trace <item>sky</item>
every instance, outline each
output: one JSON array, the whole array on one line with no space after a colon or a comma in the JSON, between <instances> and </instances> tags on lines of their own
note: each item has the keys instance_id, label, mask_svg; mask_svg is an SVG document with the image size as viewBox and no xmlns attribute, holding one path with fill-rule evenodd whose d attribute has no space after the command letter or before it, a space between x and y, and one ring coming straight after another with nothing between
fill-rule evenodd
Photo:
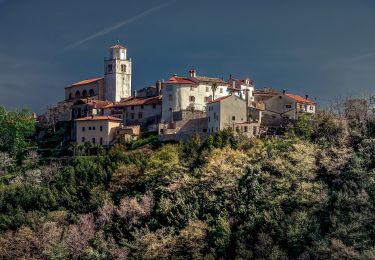
<instances>
[{"instance_id":1,"label":"sky","mask_svg":"<svg viewBox=\"0 0 375 260\"><path fill-rule=\"evenodd\" d=\"M27 108L39 113L43 112L47 106L64 99L64 87L81 80L103 75L103 60L108 54L108 48L118 41L127 48L133 63L132 88L137 89L151 85L158 79L167 79L174 73L185 77L190 69L197 69L197 75L228 78L230 74L237 78L249 77L255 81L256 88L271 87L302 95L307 94L322 105L350 95L364 95L375 94L375 1L371 0L110 0L0 0L0 104L9 109L18 108Z\"/></svg>"}]
</instances>

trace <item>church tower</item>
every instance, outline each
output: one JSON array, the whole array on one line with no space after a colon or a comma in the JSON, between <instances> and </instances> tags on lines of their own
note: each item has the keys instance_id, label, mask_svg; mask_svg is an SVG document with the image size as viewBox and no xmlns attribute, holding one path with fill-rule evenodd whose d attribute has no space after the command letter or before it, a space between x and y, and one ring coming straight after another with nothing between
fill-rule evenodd
<instances>
[{"instance_id":1,"label":"church tower","mask_svg":"<svg viewBox=\"0 0 375 260\"><path fill-rule=\"evenodd\" d=\"M118 102L122 98L131 97L131 84L132 66L131 60L127 60L127 49L119 44L117 44L109 48L109 58L104 60L105 90L105 99L109 101L114 101Z\"/></svg>"}]
</instances>

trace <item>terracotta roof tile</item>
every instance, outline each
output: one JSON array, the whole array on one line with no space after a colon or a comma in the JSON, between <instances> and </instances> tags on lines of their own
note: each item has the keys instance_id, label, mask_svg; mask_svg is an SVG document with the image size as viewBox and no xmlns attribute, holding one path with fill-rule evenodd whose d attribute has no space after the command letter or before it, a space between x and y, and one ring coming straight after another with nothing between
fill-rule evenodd
<instances>
[{"instance_id":1,"label":"terracotta roof tile","mask_svg":"<svg viewBox=\"0 0 375 260\"><path fill-rule=\"evenodd\" d=\"M225 99L231 96L232 95L228 95L228 96L221 97L216 99L209 102L206 103L209 104L220 102Z\"/></svg>"},{"instance_id":2,"label":"terracotta roof tile","mask_svg":"<svg viewBox=\"0 0 375 260\"><path fill-rule=\"evenodd\" d=\"M173 76L166 82L163 83L172 84L194 84L194 85L197 83L192 80L188 78L179 77L175 76Z\"/></svg>"},{"instance_id":3,"label":"terracotta roof tile","mask_svg":"<svg viewBox=\"0 0 375 260\"><path fill-rule=\"evenodd\" d=\"M123 121L120 119L115 117L109 116L88 116L90 117L85 117L74 120L77 121L96 121L101 120L118 121Z\"/></svg>"},{"instance_id":4,"label":"terracotta roof tile","mask_svg":"<svg viewBox=\"0 0 375 260\"><path fill-rule=\"evenodd\" d=\"M284 95L292 99L293 99L298 102L311 104L315 104L315 102L309 99L304 98L300 96L288 93L285 93Z\"/></svg>"},{"instance_id":5,"label":"terracotta roof tile","mask_svg":"<svg viewBox=\"0 0 375 260\"><path fill-rule=\"evenodd\" d=\"M80 81L72 84L72 85L65 87L66 88L64 89L73 87L77 86L84 85L99 81L104 79L103 77L99 77L97 78L93 78Z\"/></svg>"}]
</instances>

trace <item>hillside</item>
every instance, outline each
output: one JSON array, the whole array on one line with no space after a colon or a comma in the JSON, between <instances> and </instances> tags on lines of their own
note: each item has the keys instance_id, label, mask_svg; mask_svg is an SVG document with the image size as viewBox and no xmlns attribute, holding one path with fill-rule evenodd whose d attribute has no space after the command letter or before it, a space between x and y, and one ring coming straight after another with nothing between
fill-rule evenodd
<instances>
[{"instance_id":1,"label":"hillside","mask_svg":"<svg viewBox=\"0 0 375 260\"><path fill-rule=\"evenodd\" d=\"M243 259L375 259L375 122L367 118L341 117L325 112L319 113L313 121L303 117L294 127L287 128L284 137L263 139L249 139L235 136L227 131L222 131L203 142L194 137L187 143L161 144L149 137L130 145L116 145L109 150L97 149L91 153L82 153L67 161L48 163L30 147L38 146L32 139L35 128L26 111L9 112L0 109L0 259L142 259L178 258L197 259L206 258Z\"/></svg>"}]
</instances>

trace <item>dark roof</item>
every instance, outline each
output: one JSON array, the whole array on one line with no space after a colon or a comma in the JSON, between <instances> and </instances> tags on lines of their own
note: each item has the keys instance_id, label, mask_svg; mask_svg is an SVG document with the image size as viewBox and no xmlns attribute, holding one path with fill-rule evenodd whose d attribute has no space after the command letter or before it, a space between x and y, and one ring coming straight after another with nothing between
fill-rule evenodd
<instances>
[{"instance_id":1,"label":"dark roof","mask_svg":"<svg viewBox=\"0 0 375 260\"><path fill-rule=\"evenodd\" d=\"M84 118L75 119L75 121L96 121L100 120L117 121L123 121L120 119L115 117L109 116L91 116L87 117L82 117Z\"/></svg>"},{"instance_id":2,"label":"dark roof","mask_svg":"<svg viewBox=\"0 0 375 260\"><path fill-rule=\"evenodd\" d=\"M162 96L153 96L155 97L141 98L136 98L134 97L114 103L112 106L113 107L124 107L129 106L146 105L161 104L162 100Z\"/></svg>"}]
</instances>

